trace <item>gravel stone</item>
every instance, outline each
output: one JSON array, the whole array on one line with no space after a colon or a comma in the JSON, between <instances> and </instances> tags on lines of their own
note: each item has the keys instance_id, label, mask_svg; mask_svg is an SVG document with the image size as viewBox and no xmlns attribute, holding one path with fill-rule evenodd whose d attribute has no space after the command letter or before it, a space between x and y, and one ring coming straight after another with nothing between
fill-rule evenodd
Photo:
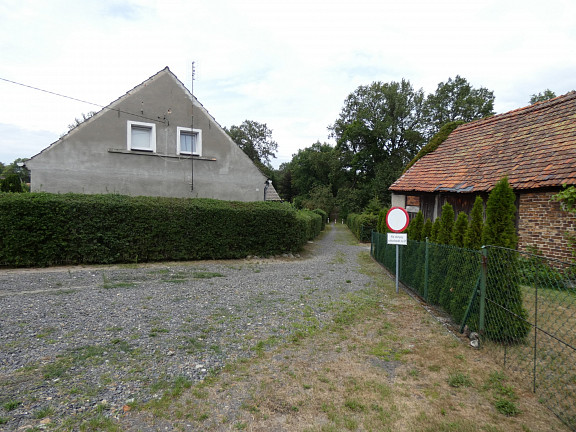
<instances>
[{"instance_id":1,"label":"gravel stone","mask_svg":"<svg viewBox=\"0 0 576 432\"><path fill-rule=\"evenodd\" d=\"M344 226L330 225L305 256L291 255L265 259L254 257L242 260L156 263L139 265L0 270L0 430L17 430L25 426L43 427L40 411L47 412L52 427L68 418L94 412L118 418L129 403L144 402L160 397L166 387L161 384L184 378L196 383L228 362L254 355L254 346L272 339L284 340L297 330L313 325L321 326L329 322L331 314L330 303L369 284L371 279L358 271L357 254L367 247L348 244L349 232Z\"/></svg>"}]
</instances>

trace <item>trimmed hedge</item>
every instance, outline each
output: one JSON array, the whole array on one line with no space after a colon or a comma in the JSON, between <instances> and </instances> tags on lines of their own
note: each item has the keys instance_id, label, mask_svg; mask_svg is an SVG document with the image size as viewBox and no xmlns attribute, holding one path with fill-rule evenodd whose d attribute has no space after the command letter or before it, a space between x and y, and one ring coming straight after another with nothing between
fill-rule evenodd
<instances>
[{"instance_id":1,"label":"trimmed hedge","mask_svg":"<svg viewBox=\"0 0 576 432\"><path fill-rule=\"evenodd\" d=\"M299 251L306 242L320 232L321 217L311 212L298 212L286 204L269 202L233 202L205 199L187 199L152 197L132 197L117 195L50 194L44 193L15 194L0 194L0 266L37 266L155 261L241 258L250 255L266 256Z\"/></svg>"},{"instance_id":2,"label":"trimmed hedge","mask_svg":"<svg viewBox=\"0 0 576 432\"><path fill-rule=\"evenodd\" d=\"M350 213L347 217L346 223L350 229L354 234L360 242L371 242L371 232L377 230L378 222L379 218L378 215L371 214L365 213L360 214Z\"/></svg>"},{"instance_id":3,"label":"trimmed hedge","mask_svg":"<svg viewBox=\"0 0 576 432\"><path fill-rule=\"evenodd\" d=\"M320 209L314 209L313 212L321 216L322 219L321 224L321 228L322 232L324 230L328 220L328 215L324 210Z\"/></svg>"}]
</instances>

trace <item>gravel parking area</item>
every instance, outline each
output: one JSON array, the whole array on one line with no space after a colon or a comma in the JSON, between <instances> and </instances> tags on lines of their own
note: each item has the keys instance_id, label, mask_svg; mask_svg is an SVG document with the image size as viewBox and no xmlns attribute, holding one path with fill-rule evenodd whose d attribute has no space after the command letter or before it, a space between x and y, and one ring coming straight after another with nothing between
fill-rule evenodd
<instances>
[{"instance_id":1,"label":"gravel parking area","mask_svg":"<svg viewBox=\"0 0 576 432\"><path fill-rule=\"evenodd\" d=\"M369 283L369 278L359 272L356 256L366 248L351 244L349 231L341 225L331 225L309 249L305 256L210 262L163 263L125 266L55 268L51 269L0 270L0 431L62 425L69 419L100 413L107 416L119 416L126 405L135 401L145 402L162 394L163 384L179 379L200 380L230 361L253 355L255 346L264 347L289 337L299 331L328 322L331 313L330 304L349 292L360 290Z\"/></svg>"}]
</instances>

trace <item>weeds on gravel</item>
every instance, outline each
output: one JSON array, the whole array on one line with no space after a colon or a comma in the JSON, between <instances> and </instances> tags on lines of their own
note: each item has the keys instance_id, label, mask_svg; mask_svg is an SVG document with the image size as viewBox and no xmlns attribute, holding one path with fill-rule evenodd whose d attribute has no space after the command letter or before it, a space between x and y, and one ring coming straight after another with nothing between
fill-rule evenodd
<instances>
[{"instance_id":1,"label":"weeds on gravel","mask_svg":"<svg viewBox=\"0 0 576 432\"><path fill-rule=\"evenodd\" d=\"M3 403L2 407L7 411L11 411L15 410L18 406L20 406L22 402L21 401L11 400L4 403Z\"/></svg>"},{"instance_id":2,"label":"weeds on gravel","mask_svg":"<svg viewBox=\"0 0 576 432\"><path fill-rule=\"evenodd\" d=\"M197 279L208 279L218 277L224 277L226 276L218 272L193 272L193 277Z\"/></svg>"},{"instance_id":3,"label":"weeds on gravel","mask_svg":"<svg viewBox=\"0 0 576 432\"><path fill-rule=\"evenodd\" d=\"M53 407L45 407L38 410L34 413L33 417L37 419L43 419L51 416L54 415L55 411Z\"/></svg>"}]
</instances>

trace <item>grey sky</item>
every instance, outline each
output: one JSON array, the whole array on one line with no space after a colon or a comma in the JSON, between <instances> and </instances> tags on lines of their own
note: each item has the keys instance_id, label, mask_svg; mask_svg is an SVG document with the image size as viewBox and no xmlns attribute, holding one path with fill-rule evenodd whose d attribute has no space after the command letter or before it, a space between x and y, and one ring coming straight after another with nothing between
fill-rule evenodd
<instances>
[{"instance_id":1,"label":"grey sky","mask_svg":"<svg viewBox=\"0 0 576 432\"><path fill-rule=\"evenodd\" d=\"M414 88L423 88L426 93L434 92L438 83L460 74L476 87L485 87L495 92L497 112L504 112L527 105L531 95L549 88L560 95L576 88L576 25L576 3L572 0L524 1L408 0L294 0L290 2L271 0L193 0L171 1L141 0L127 1L101 0L97 2L81 0L0 0L0 77L97 103L105 106L167 65L189 87L191 62L196 61L197 70L194 93L221 125L229 127L248 119L267 124L280 147L274 165L290 160L293 153L318 141L329 142L327 128L337 118L346 97L360 85L409 79ZM67 125L94 107L0 81L0 162L8 163L19 157L32 157L67 131Z\"/></svg>"}]
</instances>

